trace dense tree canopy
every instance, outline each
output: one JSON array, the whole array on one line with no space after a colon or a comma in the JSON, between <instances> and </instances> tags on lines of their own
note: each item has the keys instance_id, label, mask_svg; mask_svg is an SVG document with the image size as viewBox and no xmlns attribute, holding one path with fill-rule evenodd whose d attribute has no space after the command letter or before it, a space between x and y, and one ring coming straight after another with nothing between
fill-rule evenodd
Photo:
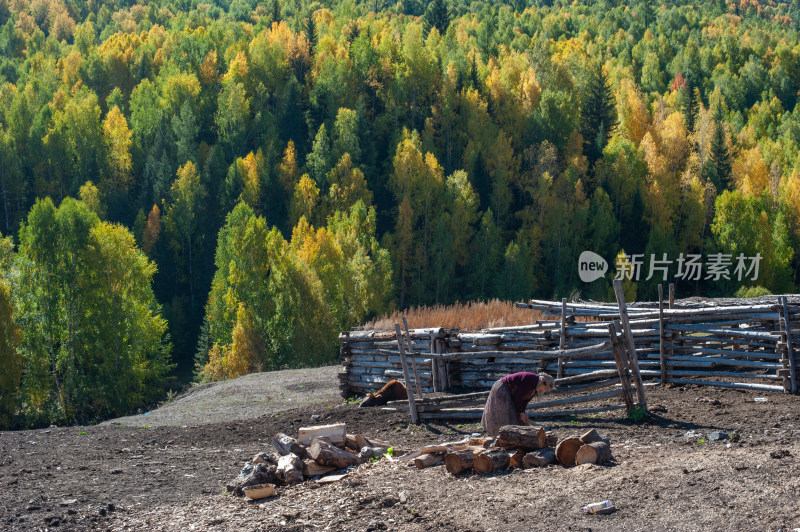
<instances>
[{"instance_id":1,"label":"dense tree canopy","mask_svg":"<svg viewBox=\"0 0 800 532\"><path fill-rule=\"evenodd\" d=\"M333 361L335 332L388 307L492 297L608 297L609 278L586 284L578 278L577 257L591 249L613 264L619 255L669 256L679 294L727 295L752 284L774 291L797 289L800 228L800 35L797 3L712 1L555 3L531 0L509 2L330 0L314 3L287 1L148 2L49 0L35 3L0 0L0 226L8 236L20 235L3 272L11 306L5 309L0 286L0 364L24 361L18 385L32 416L88 418L123 409L146 398L142 388L130 389L126 404L94 399L81 390L111 376L88 347L97 320L121 320L111 311L137 313L137 320L166 320L181 378L187 378L197 360L204 378L221 378L252 370ZM85 285L115 253L134 255L139 291L152 284L153 297L138 291L139 306L87 311L118 296L84 294ZM681 255L761 254L759 279L680 278ZM163 357L166 336L160 333L120 357ZM659 279L643 277L634 287L638 297L652 297ZM139 383L164 376L158 372L129 379ZM1 386L18 386L13 373ZM21 281L36 277L36 290Z\"/></svg>"}]
</instances>

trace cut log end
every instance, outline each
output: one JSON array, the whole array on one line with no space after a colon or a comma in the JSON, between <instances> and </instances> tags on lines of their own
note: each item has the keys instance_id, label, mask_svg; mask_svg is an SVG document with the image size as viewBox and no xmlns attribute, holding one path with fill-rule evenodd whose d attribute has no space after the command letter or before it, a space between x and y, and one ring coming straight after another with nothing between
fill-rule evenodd
<instances>
[{"instance_id":1,"label":"cut log end","mask_svg":"<svg viewBox=\"0 0 800 532\"><path fill-rule=\"evenodd\" d=\"M576 454L575 460L576 465L587 464L601 464L610 460L612 457L610 446L607 442L601 441L600 441L582 445Z\"/></svg>"},{"instance_id":2,"label":"cut log end","mask_svg":"<svg viewBox=\"0 0 800 532\"><path fill-rule=\"evenodd\" d=\"M523 458L523 467L527 468L547 466L556 462L555 450L551 447L526 454Z\"/></svg>"},{"instance_id":3,"label":"cut log end","mask_svg":"<svg viewBox=\"0 0 800 532\"><path fill-rule=\"evenodd\" d=\"M495 446L505 449L518 449L530 451L540 449L546 447L547 438L547 434L545 429L541 427L512 425L508 425L500 428Z\"/></svg>"},{"instance_id":4,"label":"cut log end","mask_svg":"<svg viewBox=\"0 0 800 532\"><path fill-rule=\"evenodd\" d=\"M500 449L492 449L480 453L475 458L473 465L474 472L481 474L485 474L500 470L509 467L510 461L510 456L507 451Z\"/></svg>"},{"instance_id":5,"label":"cut log end","mask_svg":"<svg viewBox=\"0 0 800 532\"><path fill-rule=\"evenodd\" d=\"M576 465L575 459L578 451L584 444L578 437L569 437L561 440L557 445L555 449L555 455L558 462L566 466L572 466Z\"/></svg>"},{"instance_id":6,"label":"cut log end","mask_svg":"<svg viewBox=\"0 0 800 532\"><path fill-rule=\"evenodd\" d=\"M468 450L453 451L446 454L444 459L445 461L445 467L448 472L454 475L457 475L470 470L473 468L475 457L474 451L467 449Z\"/></svg>"}]
</instances>

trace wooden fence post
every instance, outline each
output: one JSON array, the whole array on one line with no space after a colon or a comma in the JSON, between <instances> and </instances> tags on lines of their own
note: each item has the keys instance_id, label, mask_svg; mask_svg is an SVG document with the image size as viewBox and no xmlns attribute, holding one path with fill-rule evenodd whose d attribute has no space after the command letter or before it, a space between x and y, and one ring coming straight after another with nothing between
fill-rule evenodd
<instances>
[{"instance_id":1,"label":"wooden fence post","mask_svg":"<svg viewBox=\"0 0 800 532\"><path fill-rule=\"evenodd\" d=\"M661 382L662 387L667 384L667 377L665 359L665 339L664 330L663 307L663 288L662 284L658 284L659 310L659 350L660 360Z\"/></svg>"},{"instance_id":2,"label":"wooden fence post","mask_svg":"<svg viewBox=\"0 0 800 532\"><path fill-rule=\"evenodd\" d=\"M628 349L628 355L632 372L636 381L637 390L637 394L640 406L646 411L648 410L646 398L642 381L641 374L639 370L638 361L635 344L628 317L626 303L624 297L621 280L615 278L614 283L614 288L619 308L620 320L622 326Z\"/></svg>"},{"instance_id":3,"label":"wooden fence post","mask_svg":"<svg viewBox=\"0 0 800 532\"><path fill-rule=\"evenodd\" d=\"M402 332L398 323L395 323L395 328L400 356L407 393L412 424L418 424L419 420L416 404L414 398L414 394L413 390L409 384L409 377L408 366L404 348Z\"/></svg>"},{"instance_id":4,"label":"wooden fence post","mask_svg":"<svg viewBox=\"0 0 800 532\"><path fill-rule=\"evenodd\" d=\"M609 323L608 328L612 351L617 368L623 392L623 397L628 413L633 409L632 395L630 388L630 378L618 337L614 323Z\"/></svg>"},{"instance_id":5,"label":"wooden fence post","mask_svg":"<svg viewBox=\"0 0 800 532\"><path fill-rule=\"evenodd\" d=\"M789 314L788 309L788 304L786 296L782 296L781 299L783 310L783 317L786 335L787 352L789 364L791 384L791 394L797 394L797 381L796 368L795 366L796 362L794 357L790 326Z\"/></svg>"},{"instance_id":6,"label":"wooden fence post","mask_svg":"<svg viewBox=\"0 0 800 532\"><path fill-rule=\"evenodd\" d=\"M566 346L566 305L567 299L562 297L561 317L560 328L559 348L562 352ZM562 378L564 371L564 357L560 354L558 358L558 365L557 378Z\"/></svg>"},{"instance_id":7,"label":"wooden fence post","mask_svg":"<svg viewBox=\"0 0 800 532\"><path fill-rule=\"evenodd\" d=\"M411 341L411 337L406 318L407 317L403 316L402 320L405 331L406 336L406 340L409 352L409 356L411 359L411 364L413 369L415 381L415 387L418 394L421 399L424 398L421 389L419 376L416 365L415 358Z\"/></svg>"}]
</instances>

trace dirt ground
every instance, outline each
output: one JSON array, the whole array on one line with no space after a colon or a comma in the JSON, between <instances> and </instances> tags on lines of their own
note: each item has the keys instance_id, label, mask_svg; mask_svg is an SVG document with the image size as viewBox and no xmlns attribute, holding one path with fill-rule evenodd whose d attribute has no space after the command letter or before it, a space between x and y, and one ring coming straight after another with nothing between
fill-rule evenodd
<instances>
[{"instance_id":1,"label":"dirt ground","mask_svg":"<svg viewBox=\"0 0 800 532\"><path fill-rule=\"evenodd\" d=\"M256 502L226 494L223 487L255 453L272 449L268 442L277 431L294 434L301 425L346 421L348 430L392 442L399 448L412 449L429 443L455 440L481 429L475 424L444 423L413 426L404 414L358 408L335 397L335 368L324 368L295 375L294 381L281 371L222 387L197 391L149 414L89 427L71 427L0 433L0 529L5 530L307 530L497 531L532 530L792 530L800 526L800 397L694 387L647 389L652 418L639 424L624 419L619 412L593 416L542 420L542 424L563 437L595 428L611 439L615 460L611 465L565 468L561 466L454 477L440 467L418 470L396 461L361 465L337 483L322 485L312 482L278 489L276 497ZM266 384L281 401L265 401L228 421L221 420L235 396L256 397L247 390ZM581 506L607 498L619 509L612 515L590 516L582 513ZM711 431L723 431L735 437L722 442L706 441ZM206 394L195 412L191 395Z\"/></svg>"}]
</instances>

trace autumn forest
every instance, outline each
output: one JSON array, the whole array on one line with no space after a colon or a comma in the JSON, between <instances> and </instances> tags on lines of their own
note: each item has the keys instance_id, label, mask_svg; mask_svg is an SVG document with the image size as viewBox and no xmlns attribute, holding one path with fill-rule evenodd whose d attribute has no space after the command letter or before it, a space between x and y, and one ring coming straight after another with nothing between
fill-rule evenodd
<instances>
[{"instance_id":1,"label":"autumn forest","mask_svg":"<svg viewBox=\"0 0 800 532\"><path fill-rule=\"evenodd\" d=\"M222 380L257 371L335 362L338 332L396 308L471 300L579 297L607 300L615 262L634 254L676 259L685 255L760 257L758 279L687 277L673 261L666 273L682 295L748 295L797 290L800 230L800 5L796 2L724 1L630 2L351 0L0 0L0 379L0 428L90 422L155 404L180 383ZM588 249L612 264L609 276L588 284L578 277L578 256ZM626 293L639 298L653 298L661 275L626 281Z\"/></svg>"}]
</instances>

